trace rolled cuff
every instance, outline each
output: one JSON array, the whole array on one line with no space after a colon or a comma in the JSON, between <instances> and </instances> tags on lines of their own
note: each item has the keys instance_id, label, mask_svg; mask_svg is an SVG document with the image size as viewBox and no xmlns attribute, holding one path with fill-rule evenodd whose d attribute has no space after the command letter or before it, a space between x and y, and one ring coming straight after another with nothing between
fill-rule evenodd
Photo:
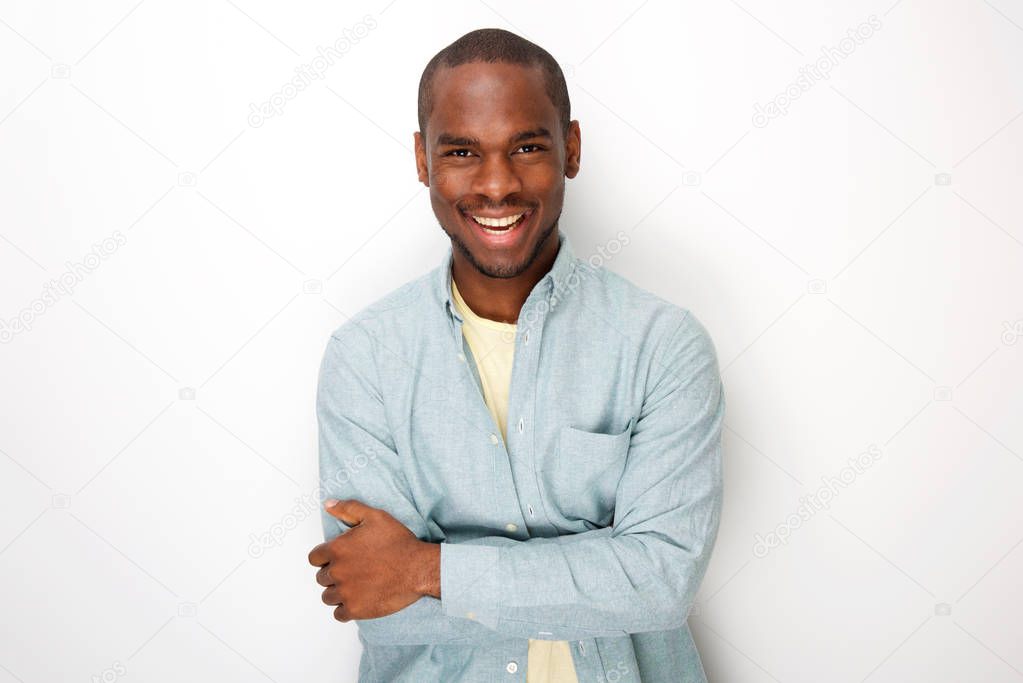
<instances>
[{"instance_id":1,"label":"rolled cuff","mask_svg":"<svg viewBox=\"0 0 1023 683\"><path fill-rule=\"evenodd\" d=\"M449 616L476 620L488 628L496 629L500 613L501 583L499 569L500 548L494 547L441 543L441 602L444 613Z\"/></svg>"}]
</instances>

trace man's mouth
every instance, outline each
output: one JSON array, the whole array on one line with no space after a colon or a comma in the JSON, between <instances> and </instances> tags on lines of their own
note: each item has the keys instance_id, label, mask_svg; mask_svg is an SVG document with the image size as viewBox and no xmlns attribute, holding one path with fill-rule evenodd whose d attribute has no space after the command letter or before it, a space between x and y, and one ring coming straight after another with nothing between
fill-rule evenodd
<instances>
[{"instance_id":1,"label":"man's mouth","mask_svg":"<svg viewBox=\"0 0 1023 683\"><path fill-rule=\"evenodd\" d=\"M462 212L463 216L469 224L473 226L483 235L501 238L499 243L511 238L511 234L517 232L532 216L534 210L530 209L501 216L485 216Z\"/></svg>"},{"instance_id":2,"label":"man's mouth","mask_svg":"<svg viewBox=\"0 0 1023 683\"><path fill-rule=\"evenodd\" d=\"M485 216L470 216L473 220L480 224L484 232L495 234L499 234L514 227L526 214L526 212L522 212L517 214L513 214L499 218L489 218Z\"/></svg>"},{"instance_id":3,"label":"man's mouth","mask_svg":"<svg viewBox=\"0 0 1023 683\"><path fill-rule=\"evenodd\" d=\"M523 217L527 215L528 210L499 217L490 217L478 215L466 214L484 229L485 232L499 234L515 226Z\"/></svg>"}]
</instances>

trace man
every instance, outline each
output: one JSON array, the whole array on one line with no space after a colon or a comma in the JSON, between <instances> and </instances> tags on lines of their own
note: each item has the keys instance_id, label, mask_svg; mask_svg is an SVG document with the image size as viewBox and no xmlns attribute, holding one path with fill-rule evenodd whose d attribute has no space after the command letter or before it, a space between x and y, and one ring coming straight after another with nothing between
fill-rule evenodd
<instances>
[{"instance_id":1,"label":"man","mask_svg":"<svg viewBox=\"0 0 1023 683\"><path fill-rule=\"evenodd\" d=\"M689 312L576 255L559 226L566 179L577 176L582 142L561 70L549 52L505 30L485 29L468 33L434 56L421 76L415 154L419 180L429 187L433 211L452 244L441 265L360 311L331 334L320 369L317 399L324 540L309 555L326 602L340 621L356 620L363 649L359 681L521 681L534 682L705 681L686 619L714 546L719 520L722 484L720 438L725 405L714 345L702 324Z\"/></svg>"}]
</instances>

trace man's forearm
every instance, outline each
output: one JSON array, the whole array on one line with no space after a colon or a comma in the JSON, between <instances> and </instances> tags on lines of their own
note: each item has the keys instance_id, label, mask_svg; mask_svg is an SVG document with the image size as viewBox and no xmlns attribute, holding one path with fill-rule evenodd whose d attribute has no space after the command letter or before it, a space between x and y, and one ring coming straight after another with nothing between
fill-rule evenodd
<instances>
[{"instance_id":1,"label":"man's forearm","mask_svg":"<svg viewBox=\"0 0 1023 683\"><path fill-rule=\"evenodd\" d=\"M440 544L424 542L424 547L410 563L410 571L417 572L412 576L424 597L415 603L387 617L359 621L359 629L369 643L385 645L414 645L456 643L480 645L516 636L495 631L474 620L446 615L443 611L440 599ZM510 546L525 543L533 545L555 543L560 544L581 542L586 539L610 536L612 529L608 527L573 534L551 537L537 537L521 540L495 535L463 540L460 545Z\"/></svg>"}]
</instances>

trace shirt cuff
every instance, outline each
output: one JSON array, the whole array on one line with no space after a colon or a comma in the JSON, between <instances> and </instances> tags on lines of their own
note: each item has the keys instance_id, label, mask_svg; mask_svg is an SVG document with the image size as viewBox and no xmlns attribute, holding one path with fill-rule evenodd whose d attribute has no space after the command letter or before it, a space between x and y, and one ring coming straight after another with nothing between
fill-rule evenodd
<instances>
[{"instance_id":1,"label":"shirt cuff","mask_svg":"<svg viewBox=\"0 0 1023 683\"><path fill-rule=\"evenodd\" d=\"M443 542L441 546L441 602L444 613L449 616L476 620L488 628L496 629L500 610L499 597L500 593L499 558L500 548L491 546L460 545Z\"/></svg>"}]
</instances>

